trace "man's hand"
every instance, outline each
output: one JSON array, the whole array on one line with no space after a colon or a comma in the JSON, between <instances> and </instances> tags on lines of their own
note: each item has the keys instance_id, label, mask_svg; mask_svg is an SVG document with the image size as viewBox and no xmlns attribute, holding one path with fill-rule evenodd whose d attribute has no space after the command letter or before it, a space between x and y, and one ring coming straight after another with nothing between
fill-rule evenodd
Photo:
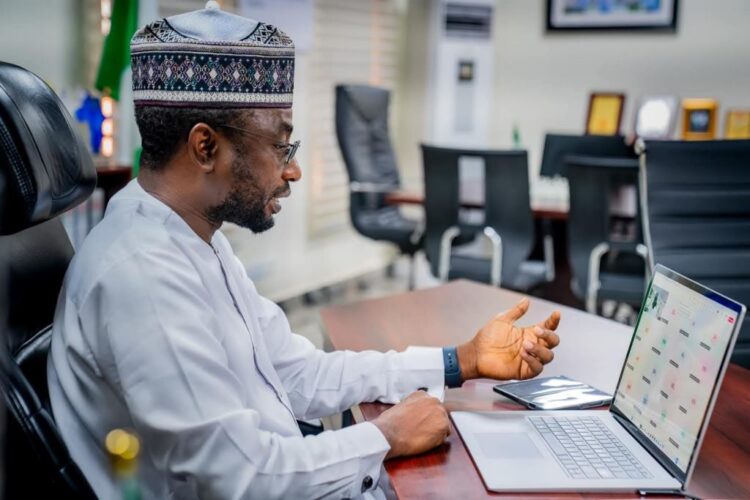
<instances>
[{"instance_id":1,"label":"man's hand","mask_svg":"<svg viewBox=\"0 0 750 500\"><path fill-rule=\"evenodd\" d=\"M525 298L514 307L490 320L475 336L472 340L458 347L457 352L463 380L482 377L500 380L519 379L526 379L534 377L541 373L544 364L549 363L554 357L552 349L559 344L559 336L554 332L560 321L560 311L554 311L547 319L536 325L520 327L513 324L527 312L529 305L529 299Z\"/></svg>"},{"instance_id":2,"label":"man's hand","mask_svg":"<svg viewBox=\"0 0 750 500\"><path fill-rule=\"evenodd\" d=\"M372 423L377 426L384 435L391 447L385 459L401 456L414 455L431 449L441 444L450 432L449 419L446 411L439 400L422 391L416 391L399 403L385 411L375 419Z\"/></svg>"}]
</instances>

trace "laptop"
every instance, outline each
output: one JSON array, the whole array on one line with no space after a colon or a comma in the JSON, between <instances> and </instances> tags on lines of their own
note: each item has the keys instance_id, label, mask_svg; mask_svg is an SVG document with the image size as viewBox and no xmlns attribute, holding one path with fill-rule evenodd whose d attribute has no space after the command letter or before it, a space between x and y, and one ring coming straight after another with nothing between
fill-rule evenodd
<instances>
[{"instance_id":1,"label":"laptop","mask_svg":"<svg viewBox=\"0 0 750 500\"><path fill-rule=\"evenodd\" d=\"M593 410L480 412L452 412L451 417L474 461L488 490L502 492L539 491L618 491L681 492L690 479L732 349L745 315L744 306L662 266L656 266L642 306L609 411Z\"/></svg>"}]
</instances>

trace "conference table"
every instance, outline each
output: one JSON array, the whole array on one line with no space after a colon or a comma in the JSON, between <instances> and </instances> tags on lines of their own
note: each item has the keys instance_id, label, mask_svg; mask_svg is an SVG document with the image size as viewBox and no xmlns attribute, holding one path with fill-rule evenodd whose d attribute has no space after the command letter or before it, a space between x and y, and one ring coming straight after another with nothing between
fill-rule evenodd
<instances>
[{"instance_id":1,"label":"conference table","mask_svg":"<svg viewBox=\"0 0 750 500\"><path fill-rule=\"evenodd\" d=\"M331 345L337 349L364 350L402 350L411 345L439 346L454 345L467 340L492 316L514 305L523 296L517 293L464 280L459 280L433 288L354 303L327 307L320 314ZM687 488L689 494L702 498L750 498L750 371L735 365L729 365L693 477ZM553 362L545 367L544 375L566 375L612 393L615 388L633 328L591 314L532 297L531 305L521 324L537 323L558 308L563 314L558 331L561 339ZM446 442L436 449L418 456L392 459L384 463L393 491L399 498L446 498L475 499L501 495L487 491L456 429L452 426L452 431ZM460 388L447 390L444 404L448 410L520 410L521 406L492 391L493 380L468 381ZM634 494L510 494L514 498L634 498ZM360 404L361 415L366 421L376 418L388 405L376 403Z\"/></svg>"}]
</instances>

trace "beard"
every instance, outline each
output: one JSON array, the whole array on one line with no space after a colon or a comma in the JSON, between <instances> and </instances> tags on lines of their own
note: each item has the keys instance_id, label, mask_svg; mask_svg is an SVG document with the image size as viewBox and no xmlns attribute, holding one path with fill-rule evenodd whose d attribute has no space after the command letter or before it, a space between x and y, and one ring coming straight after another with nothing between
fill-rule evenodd
<instances>
[{"instance_id":1,"label":"beard","mask_svg":"<svg viewBox=\"0 0 750 500\"><path fill-rule=\"evenodd\" d=\"M288 183L284 188L269 194L261 187L257 179L251 174L250 169L238 159L230 166L234 177L234 185L225 199L218 205L209 208L206 212L208 219L215 223L229 222L251 230L255 233L261 233L273 227L275 223L272 215L266 215L266 208L272 199L288 193L289 188Z\"/></svg>"}]
</instances>

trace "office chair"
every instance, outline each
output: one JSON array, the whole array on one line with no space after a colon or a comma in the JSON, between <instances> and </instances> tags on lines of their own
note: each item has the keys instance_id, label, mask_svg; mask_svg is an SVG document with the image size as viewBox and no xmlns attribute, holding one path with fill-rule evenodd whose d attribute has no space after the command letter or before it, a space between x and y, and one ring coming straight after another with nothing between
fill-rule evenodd
<instances>
[{"instance_id":1,"label":"office chair","mask_svg":"<svg viewBox=\"0 0 750 500\"><path fill-rule=\"evenodd\" d=\"M575 155L583 155L600 157L635 158L632 147L628 146L623 136L577 135L555 134L547 133L545 137L540 173L541 176L550 177L558 176L567 177L567 167L565 161L566 156Z\"/></svg>"},{"instance_id":2,"label":"office chair","mask_svg":"<svg viewBox=\"0 0 750 500\"><path fill-rule=\"evenodd\" d=\"M7 353L2 364L3 390L9 413L6 448L7 464L6 496L32 498L59 497L96 498L81 472L71 458L59 434L51 413L47 388L46 367L53 317L58 294L73 250L58 216L86 199L95 188L96 172L85 146L77 134L71 118L58 98L44 82L33 74L17 66L0 62L0 174L5 184L0 223L0 260L7 290L8 310L7 324L3 330Z\"/></svg>"},{"instance_id":3,"label":"office chair","mask_svg":"<svg viewBox=\"0 0 750 500\"><path fill-rule=\"evenodd\" d=\"M602 301L609 300L629 304L638 310L645 290L646 249L643 243L638 213L628 238L612 234L610 206L611 200L610 194L621 185L637 185L638 160L626 158L622 159L582 156L568 156L566 161L570 193L570 204L568 218L568 255L572 273L571 288L574 294L585 303L587 312L596 314L598 304Z\"/></svg>"},{"instance_id":4,"label":"office chair","mask_svg":"<svg viewBox=\"0 0 750 500\"><path fill-rule=\"evenodd\" d=\"M640 158L641 205L645 241L648 247L649 265L662 264L744 304L750 305L750 140L731 141L645 141L645 149ZM750 369L750 320L746 317L733 352L732 361Z\"/></svg>"},{"instance_id":5,"label":"office chair","mask_svg":"<svg viewBox=\"0 0 750 500\"><path fill-rule=\"evenodd\" d=\"M422 145L425 188L425 250L433 275L443 280L458 278L466 278L522 291L528 291L545 282L548 272L544 262L527 261L534 242L534 220L530 205L527 156L526 151L485 151L452 149ZM488 239L492 250L491 258L454 251L455 244L462 233L459 215L459 161L461 157L478 157L483 159L485 164L485 219L484 226L479 234Z\"/></svg>"},{"instance_id":6,"label":"office chair","mask_svg":"<svg viewBox=\"0 0 750 500\"><path fill-rule=\"evenodd\" d=\"M336 90L336 133L350 183L350 215L353 226L363 236L378 241L385 241L395 244L403 254L410 256L411 262L409 285L413 289L414 279L414 255L421 247L423 230L420 222L405 217L396 206L390 206L385 203L385 195L400 188L400 179L395 156L389 137L388 118L389 92L384 89L362 85L337 85Z\"/></svg>"}]
</instances>

